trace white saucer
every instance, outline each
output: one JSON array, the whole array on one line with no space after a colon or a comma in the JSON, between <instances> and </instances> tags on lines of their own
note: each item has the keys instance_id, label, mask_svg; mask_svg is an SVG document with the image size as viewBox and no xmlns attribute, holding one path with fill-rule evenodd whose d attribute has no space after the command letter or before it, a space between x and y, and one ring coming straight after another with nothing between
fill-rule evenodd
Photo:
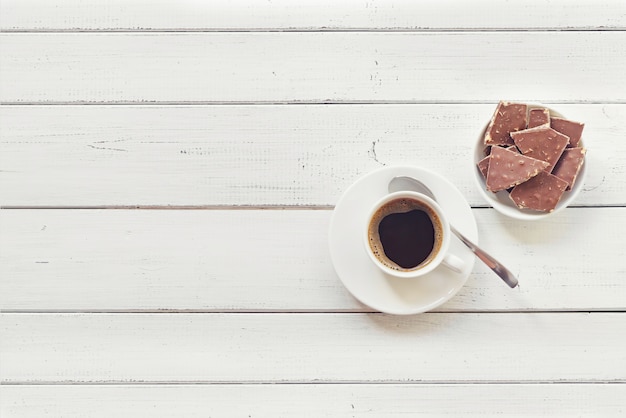
<instances>
[{"instance_id":1,"label":"white saucer","mask_svg":"<svg viewBox=\"0 0 626 418\"><path fill-rule=\"evenodd\" d=\"M363 176L347 189L336 204L330 223L329 237L330 253L335 270L346 288L361 302L378 311L393 314L414 314L431 310L439 306L454 296L467 280L474 264L475 256L466 246L455 237L451 240L450 251L465 262L465 269L459 273L453 271L441 265L427 275L413 279L403 279L387 275L379 270L373 263L366 252L363 240L363 230L369 210L376 201L388 193L387 187L390 180L397 176L411 176L425 183L434 192L438 202L452 224L469 239L477 243L477 226L470 207L462 195L454 185L440 175L422 168L407 166L394 166L380 169Z\"/></svg>"}]
</instances>

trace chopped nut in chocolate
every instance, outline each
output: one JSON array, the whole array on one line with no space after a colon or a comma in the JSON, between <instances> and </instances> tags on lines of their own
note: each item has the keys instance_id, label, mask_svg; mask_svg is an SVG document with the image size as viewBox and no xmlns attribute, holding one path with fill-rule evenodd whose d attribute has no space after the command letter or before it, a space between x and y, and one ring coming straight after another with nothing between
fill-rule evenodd
<instances>
[{"instance_id":1,"label":"chopped nut in chocolate","mask_svg":"<svg viewBox=\"0 0 626 418\"><path fill-rule=\"evenodd\" d=\"M569 138L553 129L548 126L542 126L511 133L517 147L523 154L550 163L546 170L547 172L551 172L564 150L569 142Z\"/></svg>"},{"instance_id":2,"label":"chopped nut in chocolate","mask_svg":"<svg viewBox=\"0 0 626 418\"><path fill-rule=\"evenodd\" d=\"M477 164L477 166L483 177L484 178L486 178L488 170L489 164L489 154L488 156L480 160ZM513 145L506 148L507 150L519 153L519 151L515 145Z\"/></svg>"},{"instance_id":3,"label":"chopped nut in chocolate","mask_svg":"<svg viewBox=\"0 0 626 418\"><path fill-rule=\"evenodd\" d=\"M542 171L542 172L525 182L514 187L509 196L520 209L528 208L544 212L552 212L558 203L568 185L568 183L552 174Z\"/></svg>"},{"instance_id":4,"label":"chopped nut in chocolate","mask_svg":"<svg viewBox=\"0 0 626 418\"><path fill-rule=\"evenodd\" d=\"M527 128L527 105L523 104L504 102L500 102L498 105L486 130L484 141L484 145L513 145L513 141L509 133Z\"/></svg>"},{"instance_id":5,"label":"chopped nut in chocolate","mask_svg":"<svg viewBox=\"0 0 626 418\"><path fill-rule=\"evenodd\" d=\"M528 128L539 127L537 126L548 125L549 127L550 121L550 114L548 109L544 108L534 108L529 110L528 124Z\"/></svg>"},{"instance_id":6,"label":"chopped nut in chocolate","mask_svg":"<svg viewBox=\"0 0 626 418\"><path fill-rule=\"evenodd\" d=\"M569 137L570 141L567 147L579 147L579 143L582 135L582 132L585 124L561 118L554 117L550 119L550 124L553 129Z\"/></svg>"},{"instance_id":7,"label":"chopped nut in chocolate","mask_svg":"<svg viewBox=\"0 0 626 418\"><path fill-rule=\"evenodd\" d=\"M480 160L477 164L477 166L482 176L486 179L488 171L490 156L488 156Z\"/></svg>"},{"instance_id":8,"label":"chopped nut in chocolate","mask_svg":"<svg viewBox=\"0 0 626 418\"><path fill-rule=\"evenodd\" d=\"M578 174L584 162L584 158L586 151L584 148L568 148L563 153L559 161L556 165L552 173L556 176L567 182L568 184L567 190L571 190L576 180Z\"/></svg>"},{"instance_id":9,"label":"chopped nut in chocolate","mask_svg":"<svg viewBox=\"0 0 626 418\"><path fill-rule=\"evenodd\" d=\"M499 147L493 147L490 157L486 181L487 190L494 192L507 189L524 182L541 172L548 166L547 162L539 160Z\"/></svg>"}]
</instances>

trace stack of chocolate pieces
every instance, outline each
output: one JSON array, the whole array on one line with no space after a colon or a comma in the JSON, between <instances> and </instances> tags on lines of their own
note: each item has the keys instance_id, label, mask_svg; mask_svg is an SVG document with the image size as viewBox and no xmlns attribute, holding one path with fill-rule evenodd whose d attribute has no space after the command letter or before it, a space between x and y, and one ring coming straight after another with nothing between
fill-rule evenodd
<instances>
[{"instance_id":1,"label":"stack of chocolate pieces","mask_svg":"<svg viewBox=\"0 0 626 418\"><path fill-rule=\"evenodd\" d=\"M504 190L509 191L511 200L521 209L531 209L544 212L552 212L566 190L570 190L574 185L578 174L583 164L586 151L582 146L581 138L584 125L578 122L551 116L549 110L544 108L529 108L527 104L500 102L485 132L484 141L487 156L477 163L478 168L485 179L487 190L495 193Z\"/></svg>"}]
</instances>

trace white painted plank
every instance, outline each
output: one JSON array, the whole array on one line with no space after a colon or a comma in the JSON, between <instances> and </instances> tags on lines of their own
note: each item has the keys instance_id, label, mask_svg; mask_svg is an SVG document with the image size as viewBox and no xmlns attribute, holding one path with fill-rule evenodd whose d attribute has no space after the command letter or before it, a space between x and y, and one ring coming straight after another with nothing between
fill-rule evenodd
<instances>
[{"instance_id":1,"label":"white painted plank","mask_svg":"<svg viewBox=\"0 0 626 418\"><path fill-rule=\"evenodd\" d=\"M620 0L598 1L587 0L572 2L560 0L541 6L536 1L526 0L513 2L483 1L466 2L457 0L433 1L385 0L348 0L336 1L328 0L302 1L276 0L265 2L250 0L236 0L203 2L195 0L168 1L164 0L145 1L102 0L1 0L0 29L7 30L252 30L266 29L289 30L376 29L414 30L443 29L481 29L485 28L508 29L614 29L626 27L626 7Z\"/></svg>"},{"instance_id":2,"label":"white painted plank","mask_svg":"<svg viewBox=\"0 0 626 418\"><path fill-rule=\"evenodd\" d=\"M623 416L626 411L626 384L486 384L476 385L456 384L452 385L408 384L312 384L254 385L242 384L237 385L140 385L102 386L75 385L31 386L3 386L0 412L3 416L15 418L48 417L84 418L135 417L144 416L148 409L152 418L183 416L188 418L233 416L248 417L358 417L453 416L476 417L524 416L543 417L610 417Z\"/></svg>"},{"instance_id":3,"label":"white painted plank","mask_svg":"<svg viewBox=\"0 0 626 418\"><path fill-rule=\"evenodd\" d=\"M367 310L350 296L335 273L328 254L327 233L331 212L326 210L182 210L3 210L0 214L0 309L13 311L46 310L80 311L179 310L210 311L360 311ZM521 286L513 291L478 261L466 285L441 311L626 310L626 268L620 243L626 235L626 208L567 209L543 222L529 223L506 220L490 209L474 209L482 245L518 275Z\"/></svg>"},{"instance_id":4,"label":"white painted plank","mask_svg":"<svg viewBox=\"0 0 626 418\"><path fill-rule=\"evenodd\" d=\"M0 100L6 102L278 102L308 102L403 101L416 102L497 101L501 99L520 98L546 102L552 101L623 102L626 92L626 31L522 32L478 32L388 33L357 32L305 33L37 33L1 34L3 64L0 68Z\"/></svg>"},{"instance_id":5,"label":"white painted plank","mask_svg":"<svg viewBox=\"0 0 626 418\"><path fill-rule=\"evenodd\" d=\"M404 317L375 314L5 314L0 314L0 353L3 359L0 369L1 383L67 383L71 382L124 383L193 382L216 383L274 383L369 382L373 383L528 382L626 382L626 359L624 327L626 313L603 313L471 314L433 313Z\"/></svg>"},{"instance_id":6,"label":"white painted plank","mask_svg":"<svg viewBox=\"0 0 626 418\"><path fill-rule=\"evenodd\" d=\"M422 105L140 106L4 106L0 108L0 205L44 206L147 205L334 205L343 191L361 175L384 165L404 164L419 165L445 174L474 206L485 204L473 181L472 146L496 107L492 104ZM570 118L586 123L584 135L587 148L588 175L582 192L574 205L626 205L626 148L622 146L626 121L626 105L594 104L550 104Z\"/></svg>"}]
</instances>

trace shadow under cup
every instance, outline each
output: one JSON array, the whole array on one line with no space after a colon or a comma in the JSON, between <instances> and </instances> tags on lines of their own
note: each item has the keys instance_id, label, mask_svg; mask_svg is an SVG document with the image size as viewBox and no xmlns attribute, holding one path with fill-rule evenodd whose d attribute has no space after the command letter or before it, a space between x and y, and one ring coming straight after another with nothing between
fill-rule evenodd
<instances>
[{"instance_id":1,"label":"shadow under cup","mask_svg":"<svg viewBox=\"0 0 626 418\"><path fill-rule=\"evenodd\" d=\"M386 273L400 277L415 277L428 273L438 266L443 260L448 247L449 235L449 227L438 205L431 199L419 193L406 191L389 194L375 204L367 219L366 246L370 257L378 267Z\"/></svg>"}]
</instances>

